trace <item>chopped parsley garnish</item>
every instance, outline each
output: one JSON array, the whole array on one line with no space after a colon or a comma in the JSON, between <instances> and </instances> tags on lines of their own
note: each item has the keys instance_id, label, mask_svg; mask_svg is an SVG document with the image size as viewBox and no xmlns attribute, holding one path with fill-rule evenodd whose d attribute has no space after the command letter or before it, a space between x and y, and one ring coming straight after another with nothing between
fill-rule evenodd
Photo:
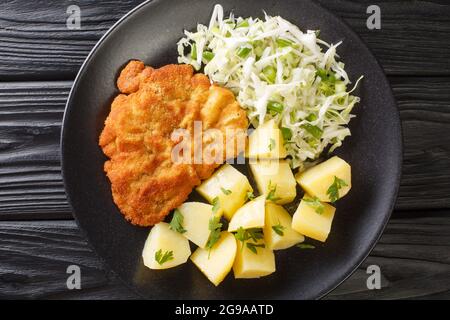
<instances>
[{"instance_id":1,"label":"chopped parsley garnish","mask_svg":"<svg viewBox=\"0 0 450 320\"><path fill-rule=\"evenodd\" d=\"M258 244L247 242L246 244L247 248L255 254L257 254L257 250L258 246L260 248L265 248L265 244Z\"/></svg>"},{"instance_id":2,"label":"chopped parsley garnish","mask_svg":"<svg viewBox=\"0 0 450 320\"><path fill-rule=\"evenodd\" d=\"M269 151L271 151L275 148L276 144L275 140L272 138L271 137L270 142L268 147L269 149Z\"/></svg>"},{"instance_id":3,"label":"chopped parsley garnish","mask_svg":"<svg viewBox=\"0 0 450 320\"><path fill-rule=\"evenodd\" d=\"M228 189L226 189L222 187L221 186L221 191L226 195L228 195L232 193L232 191Z\"/></svg>"},{"instance_id":4,"label":"chopped parsley garnish","mask_svg":"<svg viewBox=\"0 0 450 320\"><path fill-rule=\"evenodd\" d=\"M315 246L310 244L307 244L301 243L295 246L301 249L315 249Z\"/></svg>"},{"instance_id":5,"label":"chopped parsley garnish","mask_svg":"<svg viewBox=\"0 0 450 320\"><path fill-rule=\"evenodd\" d=\"M181 212L177 209L175 209L174 212L172 219L170 223L170 229L171 229L180 233L185 233L187 230L184 229L183 226L184 217Z\"/></svg>"},{"instance_id":6,"label":"chopped parsley garnish","mask_svg":"<svg viewBox=\"0 0 450 320\"><path fill-rule=\"evenodd\" d=\"M325 209L324 204L316 197L306 197L302 200L305 201L308 206L312 207L315 211L315 212L322 215Z\"/></svg>"},{"instance_id":7,"label":"chopped parsley garnish","mask_svg":"<svg viewBox=\"0 0 450 320\"><path fill-rule=\"evenodd\" d=\"M212 206L213 204L212 211L215 215L216 214L220 208L220 202L219 197L215 197L212 201Z\"/></svg>"},{"instance_id":8,"label":"chopped parsley garnish","mask_svg":"<svg viewBox=\"0 0 450 320\"><path fill-rule=\"evenodd\" d=\"M160 265L164 264L166 262L174 259L173 255L173 251L166 251L163 255L162 250L163 249L159 249L159 250L155 252L155 258L156 262Z\"/></svg>"},{"instance_id":9,"label":"chopped parsley garnish","mask_svg":"<svg viewBox=\"0 0 450 320\"><path fill-rule=\"evenodd\" d=\"M273 225L272 228L276 234L278 234L280 236L284 236L284 231L282 231L286 228L280 224L280 223L279 221L277 225Z\"/></svg>"},{"instance_id":10,"label":"chopped parsley garnish","mask_svg":"<svg viewBox=\"0 0 450 320\"><path fill-rule=\"evenodd\" d=\"M257 254L256 248L259 247L265 248L265 244L261 244L249 243L248 240L252 240L254 242L258 242L258 240L263 239L263 234L261 229L255 228L248 229L244 229L240 226L235 234L235 238L242 243L242 245L241 249L243 249L245 244L246 245L248 249Z\"/></svg>"},{"instance_id":11,"label":"chopped parsley garnish","mask_svg":"<svg viewBox=\"0 0 450 320\"><path fill-rule=\"evenodd\" d=\"M248 191L246 194L246 198L251 201L251 200L255 199L255 196L253 192L252 191Z\"/></svg>"},{"instance_id":12,"label":"chopped parsley garnish","mask_svg":"<svg viewBox=\"0 0 450 320\"><path fill-rule=\"evenodd\" d=\"M267 196L266 195L266 199L270 201L275 202L281 199L280 197L276 197L275 194L276 194L276 190L277 186L276 185L272 186L271 185L271 181L269 181L269 187L268 185L269 192Z\"/></svg>"},{"instance_id":13,"label":"chopped parsley garnish","mask_svg":"<svg viewBox=\"0 0 450 320\"><path fill-rule=\"evenodd\" d=\"M348 186L346 182L336 176L334 176L334 180L332 184L328 189L327 191L327 195L329 195L329 198L332 203L336 202L340 197L339 194L339 190L344 187L347 186Z\"/></svg>"},{"instance_id":14,"label":"chopped parsley garnish","mask_svg":"<svg viewBox=\"0 0 450 320\"><path fill-rule=\"evenodd\" d=\"M214 245L220 239L220 235L222 226L222 224L220 221L220 217L214 216L212 216L209 221L209 225L210 235L208 241L206 245L206 248L211 249Z\"/></svg>"}]
</instances>

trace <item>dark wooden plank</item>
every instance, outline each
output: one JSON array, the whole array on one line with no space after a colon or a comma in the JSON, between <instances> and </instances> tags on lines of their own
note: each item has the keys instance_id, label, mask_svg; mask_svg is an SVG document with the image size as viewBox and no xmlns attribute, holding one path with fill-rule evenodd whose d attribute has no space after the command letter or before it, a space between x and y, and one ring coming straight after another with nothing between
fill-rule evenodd
<instances>
[{"instance_id":1,"label":"dark wooden plank","mask_svg":"<svg viewBox=\"0 0 450 320\"><path fill-rule=\"evenodd\" d=\"M420 75L424 76L435 75L448 75L450 71L448 60L450 56L450 3L444 0L418 1L400 1L394 0L374 1L370 0L354 1L339 0L335 1L319 0L318 2L345 20L356 33L362 38L378 59L388 75ZM381 30L369 30L365 24L369 15L365 13L369 5L379 5L381 14Z\"/></svg>"},{"instance_id":2,"label":"dark wooden plank","mask_svg":"<svg viewBox=\"0 0 450 320\"><path fill-rule=\"evenodd\" d=\"M447 132L450 125L450 78L421 78L411 77L405 78L395 77L390 80L399 107L403 130L404 146L403 174L396 209L443 208L448 208L450 204L450 136Z\"/></svg>"},{"instance_id":3,"label":"dark wooden plank","mask_svg":"<svg viewBox=\"0 0 450 320\"><path fill-rule=\"evenodd\" d=\"M450 239L450 216L448 210L445 215L438 217L433 217L409 219L397 219L391 220L380 241L369 257L363 264L361 270L365 271L368 265L380 265L382 276L382 290L367 290L365 283L368 275L357 273L340 287L327 297L331 299L420 299L429 298L450 299L449 289L450 283L450 257L449 253ZM356 276L361 281L353 281Z\"/></svg>"},{"instance_id":4,"label":"dark wooden plank","mask_svg":"<svg viewBox=\"0 0 450 320\"><path fill-rule=\"evenodd\" d=\"M61 179L59 160L59 141L60 127L65 101L70 89L71 81L61 82L28 82L0 83L0 219L19 219L38 218L42 219L71 218L70 209L66 200ZM393 77L391 81L398 103L402 119L405 145L404 169L399 196L396 208L402 210L414 210L422 208L448 208L450 204L450 137L448 133L450 122L450 78L433 78Z\"/></svg>"},{"instance_id":5,"label":"dark wooden plank","mask_svg":"<svg viewBox=\"0 0 450 320\"><path fill-rule=\"evenodd\" d=\"M89 248L73 221L0 222L0 254L2 261L0 268L0 298L95 299L123 299L138 298L135 294L124 286L114 275L105 273L102 265ZM392 220L380 242L372 253L355 274L329 295L326 299L398 299L402 298L419 299L427 297L450 298L450 258L448 254L450 247L450 211L438 217ZM382 278L382 290L368 290L366 284L367 278L366 267L374 264L380 266ZM66 286L67 275L66 268L73 264L80 266L82 275L81 290L68 290Z\"/></svg>"},{"instance_id":6,"label":"dark wooden plank","mask_svg":"<svg viewBox=\"0 0 450 320\"><path fill-rule=\"evenodd\" d=\"M72 79L75 75L87 54L104 32L127 11L142 2L142 0L122 0L108 1L82 0L75 2L81 9L81 30L70 30L66 28L67 7L74 3L68 0L60 1L31 1L3 0L0 15L0 80L52 80ZM450 56L450 4L445 1L376 1L381 9L382 21L381 30L370 30L366 27L367 7L374 2L370 0L360 1L341 0L337 1L320 0L320 3L345 20L365 41L378 58L388 74L429 75L450 75L450 65L447 60Z\"/></svg>"},{"instance_id":7,"label":"dark wooden plank","mask_svg":"<svg viewBox=\"0 0 450 320\"><path fill-rule=\"evenodd\" d=\"M0 268L0 298L53 298L59 295L64 296L65 294L88 298L90 292L94 292L100 297L110 291L115 292L125 298L134 296L113 276L105 272L99 260L89 247L73 221L46 221L44 222L6 222L1 224L0 231L0 254L2 261ZM76 293L67 289L66 283L68 275L66 272L69 265L78 265L81 270L81 286L82 290ZM101 292L97 292L99 288L105 288Z\"/></svg>"},{"instance_id":8,"label":"dark wooden plank","mask_svg":"<svg viewBox=\"0 0 450 320\"><path fill-rule=\"evenodd\" d=\"M70 211L63 187L60 170L59 145L60 127L66 100L71 86L71 82L30 82L26 83L18 83L0 84L0 210L2 217L18 213L25 219L35 212L46 212L46 218L70 217ZM38 218L35 214L32 218Z\"/></svg>"}]
</instances>

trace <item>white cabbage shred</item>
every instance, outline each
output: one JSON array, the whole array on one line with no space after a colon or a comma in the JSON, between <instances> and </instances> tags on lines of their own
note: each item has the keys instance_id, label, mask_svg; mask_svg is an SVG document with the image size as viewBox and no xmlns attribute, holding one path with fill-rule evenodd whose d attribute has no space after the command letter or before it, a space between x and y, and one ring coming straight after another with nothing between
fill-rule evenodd
<instances>
[{"instance_id":1,"label":"white cabbage shred","mask_svg":"<svg viewBox=\"0 0 450 320\"><path fill-rule=\"evenodd\" d=\"M246 110L250 122L255 128L269 119L275 119L282 131L287 151L291 158L292 168L302 166L303 162L317 159L325 148L330 145L330 152L342 145L343 140L351 134L348 127L349 121L355 116L350 113L360 99L351 94L362 77L361 76L351 90L347 90L350 82L343 63L338 61L337 48L341 43L329 44L318 38L318 31L302 32L297 26L278 16L272 17L265 14L265 19L236 17L232 14L225 19L222 6L216 4L208 27L199 23L196 32L184 31L185 35L178 43L178 62L190 64L198 71L204 65L204 72L213 81L232 90L241 106Z\"/></svg>"}]
</instances>

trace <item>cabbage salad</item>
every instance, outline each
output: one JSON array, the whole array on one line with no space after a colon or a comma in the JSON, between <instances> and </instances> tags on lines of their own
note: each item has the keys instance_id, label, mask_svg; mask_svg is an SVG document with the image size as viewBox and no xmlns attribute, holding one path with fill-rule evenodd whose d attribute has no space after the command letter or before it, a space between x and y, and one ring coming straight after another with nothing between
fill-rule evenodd
<instances>
[{"instance_id":1,"label":"cabbage salad","mask_svg":"<svg viewBox=\"0 0 450 320\"><path fill-rule=\"evenodd\" d=\"M185 37L178 42L178 62L192 65L197 71L204 67L204 72L212 81L230 89L235 93L238 101L246 111L250 122L255 128L271 119L275 119L281 130L287 152L291 159L292 168L301 167L304 162L317 159L325 148L330 146L330 152L342 145L343 140L352 134L347 126L354 116L350 112L361 99L351 94L362 77L356 83L349 91L348 87L351 82L336 52L337 47L342 43L329 44L318 38L319 32L310 30L303 32L296 26L279 16L272 17L265 14L265 19L236 17L232 14L226 19L221 5L215 5L209 26L198 24L196 32L184 31Z\"/></svg>"}]
</instances>

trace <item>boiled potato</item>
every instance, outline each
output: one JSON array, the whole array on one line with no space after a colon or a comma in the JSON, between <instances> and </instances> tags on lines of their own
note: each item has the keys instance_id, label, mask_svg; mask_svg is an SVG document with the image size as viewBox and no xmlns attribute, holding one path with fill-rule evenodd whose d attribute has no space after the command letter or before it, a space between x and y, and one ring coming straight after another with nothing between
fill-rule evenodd
<instances>
[{"instance_id":1,"label":"boiled potato","mask_svg":"<svg viewBox=\"0 0 450 320\"><path fill-rule=\"evenodd\" d=\"M327 203L321 203L323 212L322 213L318 213L316 208L310 205L304 198L300 203L293 217L292 222L292 228L296 231L306 236L322 242L325 242L329 234L334 216L335 212L335 208ZM307 195L306 199L310 199Z\"/></svg>"},{"instance_id":2,"label":"boiled potato","mask_svg":"<svg viewBox=\"0 0 450 320\"><path fill-rule=\"evenodd\" d=\"M228 229L229 232L233 232L242 227L243 229L256 228L260 228L264 227L265 217L265 196L260 196L247 203L239 209L235 213L229 224Z\"/></svg>"},{"instance_id":3,"label":"boiled potato","mask_svg":"<svg viewBox=\"0 0 450 320\"><path fill-rule=\"evenodd\" d=\"M265 209L266 217L264 230L263 232L266 245L269 249L276 250L286 249L304 241L304 236L292 229L291 225L292 223L292 218L288 212L281 206L268 202Z\"/></svg>"},{"instance_id":4,"label":"boiled potato","mask_svg":"<svg viewBox=\"0 0 450 320\"><path fill-rule=\"evenodd\" d=\"M177 266L186 262L191 253L189 242L183 235L169 228L169 224L161 222L153 226L145 243L142 255L144 263L144 265L151 269L165 269ZM156 260L159 252L159 259L160 263Z\"/></svg>"},{"instance_id":5,"label":"boiled potato","mask_svg":"<svg viewBox=\"0 0 450 320\"><path fill-rule=\"evenodd\" d=\"M237 249L236 241L234 235L228 232L222 232L219 241L215 244L211 250L199 248L193 253L190 259L215 286L219 285L230 271L234 262Z\"/></svg>"},{"instance_id":6,"label":"boiled potato","mask_svg":"<svg viewBox=\"0 0 450 320\"><path fill-rule=\"evenodd\" d=\"M241 173L229 164L225 164L208 179L203 182L196 190L209 202L212 203L216 197L219 199L219 204L226 218L230 220L237 209L241 207L245 203L248 192L254 192L246 176Z\"/></svg>"},{"instance_id":7,"label":"boiled potato","mask_svg":"<svg viewBox=\"0 0 450 320\"><path fill-rule=\"evenodd\" d=\"M274 159L285 158L287 155L281 131L278 127L274 120L270 120L265 123L261 125L257 128L250 134L248 143L248 147L246 151L246 157L250 158L259 159Z\"/></svg>"},{"instance_id":8,"label":"boiled potato","mask_svg":"<svg viewBox=\"0 0 450 320\"><path fill-rule=\"evenodd\" d=\"M296 196L296 182L293 174L288 162L284 160L279 161L277 160L262 160L255 162L250 162L250 167L258 188L259 192L267 197L270 192L274 190L271 194L274 202L278 204L284 204L292 202Z\"/></svg>"},{"instance_id":9,"label":"boiled potato","mask_svg":"<svg viewBox=\"0 0 450 320\"><path fill-rule=\"evenodd\" d=\"M329 202L332 200L327 192L334 182L336 177L344 181L346 185L338 189L338 198L345 196L351 188L351 168L349 164L341 158L335 156L303 172L296 175L296 180L305 191L312 196L316 197L321 201Z\"/></svg>"},{"instance_id":10,"label":"boiled potato","mask_svg":"<svg viewBox=\"0 0 450 320\"><path fill-rule=\"evenodd\" d=\"M186 202L178 208L183 217L183 228L187 231L181 234L191 241L199 247L204 248L206 245L210 236L209 223L210 220L213 215L213 206L208 204L197 202ZM219 210L217 215L220 216Z\"/></svg>"},{"instance_id":11,"label":"boiled potato","mask_svg":"<svg viewBox=\"0 0 450 320\"><path fill-rule=\"evenodd\" d=\"M276 269L275 264L275 256L272 250L266 247L265 248L259 247L255 247L257 253L252 252L247 246L247 243L255 243L251 240L245 243L243 247L241 241L236 240L238 245L237 248L236 258L233 266L234 276L236 279L241 278L257 278L265 276L275 272ZM258 240L257 245L265 245L263 240Z\"/></svg>"}]
</instances>

